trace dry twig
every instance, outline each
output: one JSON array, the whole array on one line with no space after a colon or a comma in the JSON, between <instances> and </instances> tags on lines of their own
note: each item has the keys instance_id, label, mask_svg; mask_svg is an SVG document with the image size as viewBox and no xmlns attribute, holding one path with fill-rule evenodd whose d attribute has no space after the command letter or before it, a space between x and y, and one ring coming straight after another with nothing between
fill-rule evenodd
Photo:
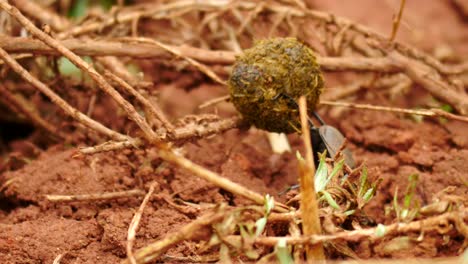
<instances>
[{"instance_id":1,"label":"dry twig","mask_svg":"<svg viewBox=\"0 0 468 264\"><path fill-rule=\"evenodd\" d=\"M303 226L303 232L305 236L320 234L321 232L321 226L318 210L318 203L314 186L315 165L313 159L313 150L310 138L310 135L308 123L306 98L303 96L298 100L301 124L303 144L305 145L305 162L300 160L299 165L300 186L301 200L300 209L301 207ZM308 261L319 260L324 260L325 258L322 244L318 243L314 245L306 245L306 251L307 259Z\"/></svg>"},{"instance_id":2,"label":"dry twig","mask_svg":"<svg viewBox=\"0 0 468 264\"><path fill-rule=\"evenodd\" d=\"M137 263L133 255L133 245L135 241L135 238L139 223L147 203L148 203L149 199L154 191L155 188L158 183L157 182L153 182L150 186L150 187L141 204L134 216L129 226L127 237L127 241L126 248L127 257L129 260L131 264L135 264Z\"/></svg>"},{"instance_id":3,"label":"dry twig","mask_svg":"<svg viewBox=\"0 0 468 264\"><path fill-rule=\"evenodd\" d=\"M333 106L347 107L357 109L364 109L369 110L390 112L399 113L418 115L424 116L437 117L443 117L448 119L460 121L464 122L468 122L468 117L462 116L457 115L446 112L440 109L406 109L391 107L379 106L367 104L360 104L344 102L336 102L324 100L320 100L320 104L324 105Z\"/></svg>"},{"instance_id":4,"label":"dry twig","mask_svg":"<svg viewBox=\"0 0 468 264\"><path fill-rule=\"evenodd\" d=\"M222 206L214 212L208 213L198 218L192 222L184 226L177 231L173 233L167 234L164 238L160 240L150 244L145 247L140 249L135 252L134 256L137 263L146 263L156 259L164 252L172 246L177 243L184 240L188 240L192 238L196 232L202 228L210 225L223 219L226 213ZM127 260L123 261L122 264L127 264L131 263L128 258Z\"/></svg>"},{"instance_id":5,"label":"dry twig","mask_svg":"<svg viewBox=\"0 0 468 264\"><path fill-rule=\"evenodd\" d=\"M48 201L53 202L63 202L86 201L91 201L106 200L124 198L138 196L142 196L146 193L142 190L136 189L134 190L122 191L116 192L98 193L92 194L70 195L54 195L50 194L45 196Z\"/></svg>"},{"instance_id":6,"label":"dry twig","mask_svg":"<svg viewBox=\"0 0 468 264\"><path fill-rule=\"evenodd\" d=\"M24 13L31 17L40 21L44 25L49 25L53 29L57 31L63 31L71 25L68 20L60 16L54 12L48 9L44 8L38 3L36 1L24 0L11 0L10 2L14 5L20 10Z\"/></svg>"}]
</instances>

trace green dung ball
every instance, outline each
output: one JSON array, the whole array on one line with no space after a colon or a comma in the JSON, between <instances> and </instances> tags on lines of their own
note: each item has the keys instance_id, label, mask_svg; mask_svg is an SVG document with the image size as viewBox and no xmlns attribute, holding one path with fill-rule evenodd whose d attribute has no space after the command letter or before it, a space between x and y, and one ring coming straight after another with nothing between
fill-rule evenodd
<instances>
[{"instance_id":1,"label":"green dung ball","mask_svg":"<svg viewBox=\"0 0 468 264\"><path fill-rule=\"evenodd\" d=\"M294 38L274 38L259 41L252 47L244 51L243 55L237 57L228 82L231 100L244 119L258 128L273 132L291 133L300 130L299 110L296 103L300 96L305 96L310 110L315 108L324 85L323 78L315 57L311 49Z\"/></svg>"}]
</instances>

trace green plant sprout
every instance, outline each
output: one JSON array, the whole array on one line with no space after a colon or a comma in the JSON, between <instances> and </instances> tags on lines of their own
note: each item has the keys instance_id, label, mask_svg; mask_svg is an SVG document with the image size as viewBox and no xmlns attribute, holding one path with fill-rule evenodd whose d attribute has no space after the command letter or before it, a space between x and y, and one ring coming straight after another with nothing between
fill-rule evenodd
<instances>
[{"instance_id":1,"label":"green plant sprout","mask_svg":"<svg viewBox=\"0 0 468 264\"><path fill-rule=\"evenodd\" d=\"M220 245L220 260L229 261L229 256L241 253L250 259L255 260L260 256L253 246L254 240L264 232L267 223L267 219L274 207L275 202L273 197L267 194L264 199L264 203L263 207L255 206L248 206L237 209L225 217L223 221L213 226L215 231L208 243L209 247ZM243 212L252 211L262 214L262 216L254 222L250 216L247 220ZM238 231L243 240L233 241L228 241L224 238L235 233Z\"/></svg>"},{"instance_id":2,"label":"green plant sprout","mask_svg":"<svg viewBox=\"0 0 468 264\"><path fill-rule=\"evenodd\" d=\"M294 262L289 250L285 239L280 239L275 247L276 255L279 263L282 264L293 264Z\"/></svg>"},{"instance_id":3,"label":"green plant sprout","mask_svg":"<svg viewBox=\"0 0 468 264\"><path fill-rule=\"evenodd\" d=\"M398 187L395 191L392 210L393 209L396 215L398 221L407 222L411 221L419 214L420 206L419 201L414 198L418 181L420 176L417 174L411 174L408 179L409 182L403 199L403 203L400 205L398 198Z\"/></svg>"}]
</instances>

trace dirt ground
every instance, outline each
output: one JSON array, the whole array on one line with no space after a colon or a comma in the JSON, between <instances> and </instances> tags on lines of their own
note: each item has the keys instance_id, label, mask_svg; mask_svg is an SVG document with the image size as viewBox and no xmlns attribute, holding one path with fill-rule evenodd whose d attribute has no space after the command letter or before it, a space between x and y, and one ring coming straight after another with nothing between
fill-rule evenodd
<instances>
[{"instance_id":1,"label":"dirt ground","mask_svg":"<svg viewBox=\"0 0 468 264\"><path fill-rule=\"evenodd\" d=\"M0 263L51 263L61 254L61 263L118 263L126 258L125 248L128 226L141 201L141 195L113 200L93 201L53 202L47 200L45 195L61 195L102 193L147 188L152 181L157 182L154 194L144 212L134 247L138 249L155 241L191 222L199 215L202 207L223 202L233 206L249 204L248 200L234 195L162 160L153 149L129 149L85 156L77 154L77 147L87 145L78 138L69 144L57 144L43 139L44 133L29 126L3 122L2 126L0 182ZM395 216L384 212L392 204L396 188L401 199L408 184L408 176L414 173L420 175L416 190L416 198L423 207L445 194L463 198L466 205L468 193L468 123L427 117L420 121L410 116L384 112L328 107L322 107L319 111L326 121L340 129L348 140L349 146L358 164L366 163L371 179L383 179L376 195L363 210L375 223L390 224L395 222ZM270 193L280 202L285 202L287 196L278 193L297 182L297 165L295 150L301 149L302 142L299 135L288 135L293 151L282 154L273 153L264 131L252 129L233 129L221 134L183 144L179 149L187 158L231 180L262 194ZM398 39L433 54L443 53L450 59L459 56L468 61L468 18L453 1L421 1L408 1ZM153 89L159 92L160 104L172 121L185 115L203 112L231 116L236 113L230 103L225 102L200 111L197 106L208 100L226 94L226 90L188 72L177 73L170 69L153 69L148 61L141 61L146 76L155 76ZM387 240L353 242L350 246L358 258L429 258L459 256L463 251L464 236L457 235L448 237L430 233L426 234L422 242L417 241L419 233L408 234L410 246L394 249ZM386 34L391 30L392 16L398 9L398 1L336 1L309 1L312 7L346 17ZM433 99L419 86L403 93L390 94L388 90L363 89L352 97L354 102L409 108L431 105ZM197 242L184 241L169 249L159 260L163 262L193 262L197 252ZM93 117L112 127L121 127L116 106L103 96L95 108ZM353 77L334 73L325 75L326 84L342 84ZM281 235L281 228L269 230L271 235ZM344 258L330 253L330 258Z\"/></svg>"}]
</instances>

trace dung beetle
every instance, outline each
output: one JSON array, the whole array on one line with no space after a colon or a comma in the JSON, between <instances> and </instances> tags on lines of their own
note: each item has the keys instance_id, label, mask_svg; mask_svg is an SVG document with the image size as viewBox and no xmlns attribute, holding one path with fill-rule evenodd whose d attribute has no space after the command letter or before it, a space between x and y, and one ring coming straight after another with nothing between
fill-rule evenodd
<instances>
[{"instance_id":1,"label":"dung beetle","mask_svg":"<svg viewBox=\"0 0 468 264\"><path fill-rule=\"evenodd\" d=\"M311 137L312 144L314 151L314 159L317 164L319 161L318 153L323 153L326 149L328 157L333 157L337 155L340 149L343 155L345 164L351 168L355 168L355 162L352 155L351 151L347 148L343 148L345 143L345 138L340 131L336 128L325 123L316 112L313 112L315 118L319 121L320 125L319 127L315 127L309 119L309 126Z\"/></svg>"},{"instance_id":2,"label":"dung beetle","mask_svg":"<svg viewBox=\"0 0 468 264\"><path fill-rule=\"evenodd\" d=\"M327 156L331 158L335 157L340 150L343 155L344 163L351 169L355 168L355 162L353 158L352 153L348 148L343 148L345 143L345 138L341 132L336 128L332 126L326 124L320 116L314 110L313 115L321 125L318 127L315 126L309 117L308 122L311 138L312 147L314 152L313 155L315 164L319 164L319 153L323 153L326 149L327 153ZM281 195L291 190L299 188L299 184L296 184L279 193ZM290 99L291 103L298 107L296 101L292 98L286 95L282 95Z\"/></svg>"},{"instance_id":3,"label":"dung beetle","mask_svg":"<svg viewBox=\"0 0 468 264\"><path fill-rule=\"evenodd\" d=\"M344 161L347 166L351 168L355 168L355 162L352 156L351 151L347 148L343 148L345 143L345 138L340 131L336 128L332 126L326 124L316 111L313 111L313 115L321 125L318 127L315 126L310 118L308 118L309 130L310 130L312 146L314 151L314 160L317 165L319 161L318 153L323 153L326 149L327 153L327 156L331 158L335 157L341 149L341 151L344 157ZM284 97L291 103L293 107L300 108L295 100L295 99L286 94L282 93L280 96Z\"/></svg>"}]
</instances>

